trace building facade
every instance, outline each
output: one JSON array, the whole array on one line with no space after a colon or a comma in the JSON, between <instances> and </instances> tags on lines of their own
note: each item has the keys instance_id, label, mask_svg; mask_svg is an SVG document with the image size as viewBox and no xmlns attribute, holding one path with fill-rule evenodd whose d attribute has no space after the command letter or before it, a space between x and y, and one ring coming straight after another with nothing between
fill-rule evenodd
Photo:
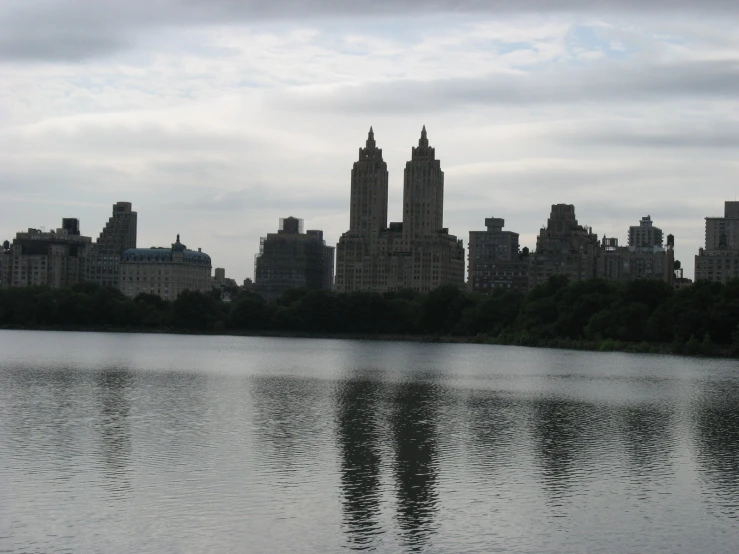
<instances>
[{"instance_id":1,"label":"building facade","mask_svg":"<svg viewBox=\"0 0 739 554\"><path fill-rule=\"evenodd\" d=\"M255 278L252 290L269 301L277 299L288 290L296 288L307 288L317 290L331 290L333 283L334 257L334 248L325 244L322 230L309 230L303 233L303 220L292 217L280 219L280 226L277 233L271 233L261 239L259 254L255 258Z\"/></svg>"},{"instance_id":2,"label":"building facade","mask_svg":"<svg viewBox=\"0 0 739 554\"><path fill-rule=\"evenodd\" d=\"M501 218L485 218L486 231L470 231L468 247L469 253L467 286L469 291L485 293L497 289L525 292L528 288L529 258L519 253L519 234L509 231L503 231L505 221Z\"/></svg>"},{"instance_id":3,"label":"building facade","mask_svg":"<svg viewBox=\"0 0 739 554\"><path fill-rule=\"evenodd\" d=\"M426 292L445 284L464 287L464 247L443 225L444 175L434 149L430 147L424 125L417 147L412 147L412 155L404 170L403 221L387 224L388 196L388 175L387 166L382 157L382 150L377 148L372 127L364 148L359 148L359 158L354 164L352 171L350 210L350 229L340 237L336 252L336 290L340 292L367 291L383 292L406 289Z\"/></svg>"},{"instance_id":4,"label":"building facade","mask_svg":"<svg viewBox=\"0 0 739 554\"><path fill-rule=\"evenodd\" d=\"M640 279L659 279L673 286L675 282L675 276L674 239L672 235L668 235L667 247L654 245L650 246L637 246L618 247L618 239L604 237L598 263L597 277L610 281L628 281Z\"/></svg>"},{"instance_id":5,"label":"building facade","mask_svg":"<svg viewBox=\"0 0 739 554\"><path fill-rule=\"evenodd\" d=\"M732 279L739 278L739 202L733 201L726 201L724 217L705 217L705 248L700 248L698 254L695 258L695 281L704 280L724 283Z\"/></svg>"},{"instance_id":6,"label":"building facade","mask_svg":"<svg viewBox=\"0 0 739 554\"><path fill-rule=\"evenodd\" d=\"M565 275L572 283L595 278L597 273L597 263L600 246L597 236L590 228L579 225L575 215L574 205L556 204L552 208L546 228L542 228L537 238L536 253L530 256L529 279L529 289L547 281L552 275Z\"/></svg>"},{"instance_id":7,"label":"building facade","mask_svg":"<svg viewBox=\"0 0 739 554\"><path fill-rule=\"evenodd\" d=\"M630 226L628 236L628 246L641 248L648 247L663 247L663 233L660 228L654 227L650 214L641 218L638 226Z\"/></svg>"},{"instance_id":8,"label":"building facade","mask_svg":"<svg viewBox=\"0 0 739 554\"><path fill-rule=\"evenodd\" d=\"M29 228L27 232L19 232L11 244L6 241L2 253L2 274L0 281L4 287L41 286L49 286L53 288L69 287L84 280L85 276L86 259L91 248L91 238L80 235L78 220L73 218L63 218L62 227L48 232Z\"/></svg>"},{"instance_id":9,"label":"building facade","mask_svg":"<svg viewBox=\"0 0 739 554\"><path fill-rule=\"evenodd\" d=\"M114 287L119 288L119 269L121 257L124 251L136 248L137 240L137 212L132 211L132 205L128 202L117 202L113 207L112 214L97 240L91 249L87 259L86 276L87 281L93 282L105 287Z\"/></svg>"},{"instance_id":10,"label":"building facade","mask_svg":"<svg viewBox=\"0 0 739 554\"><path fill-rule=\"evenodd\" d=\"M207 292L212 288L211 270L212 266L210 257L199 249L197 251L189 250L180 241L178 234L176 241L170 248L131 248L124 251L120 257L119 268L118 286L122 293L132 298L142 293L153 294L165 300L174 300L185 290Z\"/></svg>"}]
</instances>

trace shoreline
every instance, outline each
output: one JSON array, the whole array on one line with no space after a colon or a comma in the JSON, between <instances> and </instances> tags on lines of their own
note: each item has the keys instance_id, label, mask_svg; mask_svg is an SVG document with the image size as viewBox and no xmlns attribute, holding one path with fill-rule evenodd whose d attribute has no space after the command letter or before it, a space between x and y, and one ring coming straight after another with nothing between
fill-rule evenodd
<instances>
[{"instance_id":1,"label":"shoreline","mask_svg":"<svg viewBox=\"0 0 739 554\"><path fill-rule=\"evenodd\" d=\"M464 344L493 345L574 350L598 352L615 352L685 356L689 357L736 358L730 346L712 345L711 351L689 353L677 351L672 343L639 343L605 340L540 339L523 344L488 336L420 335L390 334L334 333L291 331L247 330L193 330L157 327L153 328L140 328L105 326L65 326L55 325L41 326L1 325L0 330L114 333L126 333L248 337L353 340Z\"/></svg>"}]
</instances>

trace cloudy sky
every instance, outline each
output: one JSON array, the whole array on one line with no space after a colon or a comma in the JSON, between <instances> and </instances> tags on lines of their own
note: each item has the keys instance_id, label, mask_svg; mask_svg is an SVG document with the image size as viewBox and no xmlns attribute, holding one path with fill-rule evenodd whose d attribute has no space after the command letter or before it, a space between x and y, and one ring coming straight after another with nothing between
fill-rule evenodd
<instances>
[{"instance_id":1,"label":"cloudy sky","mask_svg":"<svg viewBox=\"0 0 739 554\"><path fill-rule=\"evenodd\" d=\"M58 228L62 217L80 217L83 234L97 237L115 201L131 201L139 215L139 246L168 245L179 232L189 248L202 247L231 278L251 277L260 236L275 230L281 216L303 217L306 228L321 228L332 245L348 227L350 170L372 124L390 170L390 220L401 220L402 170L424 123L445 172L445 225L467 243L468 231L484 228L484 217L504 217L507 229L521 233L521 245L532 247L553 203L574 203L579 221L625 244L627 228L648 213L665 232L675 234L677 255L693 278L693 256L703 241L704 216L723 214L723 202L739 193L739 2L714 0L603 0L590 2L546 0L369 0L2 0L0 8L0 240L11 239L17 231L30 227Z\"/></svg>"}]
</instances>

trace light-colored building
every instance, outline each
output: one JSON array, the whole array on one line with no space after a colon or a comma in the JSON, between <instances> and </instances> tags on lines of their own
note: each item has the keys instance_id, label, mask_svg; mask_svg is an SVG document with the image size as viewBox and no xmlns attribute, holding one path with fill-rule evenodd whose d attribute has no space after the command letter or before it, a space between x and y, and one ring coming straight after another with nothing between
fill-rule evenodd
<instances>
[{"instance_id":1,"label":"light-colored building","mask_svg":"<svg viewBox=\"0 0 739 554\"><path fill-rule=\"evenodd\" d=\"M154 294L165 300L174 300L185 290L207 292L212 289L211 268L211 258L199 249L197 251L189 250L180 241L179 234L177 239L169 248L133 248L125 250L121 256L119 266L119 289L127 296L132 298L142 293Z\"/></svg>"},{"instance_id":2,"label":"light-colored building","mask_svg":"<svg viewBox=\"0 0 739 554\"><path fill-rule=\"evenodd\" d=\"M85 272L85 263L91 244L91 237L80 236L78 220L73 218L63 218L62 227L55 230L47 231L29 228L27 232L18 232L12 244L7 244L2 253L2 277L0 281L4 287L17 287L37 285L49 286L53 288L69 287L84 280Z\"/></svg>"},{"instance_id":3,"label":"light-colored building","mask_svg":"<svg viewBox=\"0 0 739 554\"><path fill-rule=\"evenodd\" d=\"M404 173L403 222L387 224L388 198L388 168L376 144L372 127L364 148L359 148L359 159L354 164L351 176L350 229L341 236L336 251L336 291L341 292L366 291L382 292L407 289L425 292L446 284L464 287L464 249L462 243L443 226L444 176L434 150L429 144L424 126L417 147L412 148L412 156L406 165Z\"/></svg>"},{"instance_id":4,"label":"light-colored building","mask_svg":"<svg viewBox=\"0 0 739 554\"><path fill-rule=\"evenodd\" d=\"M119 288L119 266L122 253L126 250L136 248L137 242L137 213L132 210L132 204L128 202L117 202L113 207L112 215L109 219L96 242L91 249L87 258L86 281L97 283L105 287L114 287Z\"/></svg>"},{"instance_id":5,"label":"light-colored building","mask_svg":"<svg viewBox=\"0 0 739 554\"><path fill-rule=\"evenodd\" d=\"M280 226L278 232L269 234L261 240L259 253L255 258L255 279L252 290L268 301L275 300L288 290L298 288L307 288L317 290L331 290L333 283L334 257L334 247L326 246L322 230L309 230L303 233L303 220L292 217L280 219Z\"/></svg>"},{"instance_id":6,"label":"light-colored building","mask_svg":"<svg viewBox=\"0 0 739 554\"><path fill-rule=\"evenodd\" d=\"M572 283L595 278L600 245L596 234L592 233L592 229L579 225L575 215L575 206L565 204L555 204L552 208L546 227L542 228L537 238L536 252L530 257L529 278L529 287L532 288L547 281L552 275L565 275Z\"/></svg>"},{"instance_id":7,"label":"light-colored building","mask_svg":"<svg viewBox=\"0 0 739 554\"><path fill-rule=\"evenodd\" d=\"M724 217L705 217L705 224L706 228L705 235L705 248L700 248L698 254L695 258L695 281L703 280L720 282L724 283L732 279L739 278L739 202L728 200L725 204L725 212Z\"/></svg>"},{"instance_id":8,"label":"light-colored building","mask_svg":"<svg viewBox=\"0 0 739 554\"><path fill-rule=\"evenodd\" d=\"M468 290L485 293L498 288L515 291L526 291L528 287L529 259L519 253L519 237L518 233L503 230L505 222L503 218L485 218L486 231L470 231L469 237Z\"/></svg>"}]
</instances>

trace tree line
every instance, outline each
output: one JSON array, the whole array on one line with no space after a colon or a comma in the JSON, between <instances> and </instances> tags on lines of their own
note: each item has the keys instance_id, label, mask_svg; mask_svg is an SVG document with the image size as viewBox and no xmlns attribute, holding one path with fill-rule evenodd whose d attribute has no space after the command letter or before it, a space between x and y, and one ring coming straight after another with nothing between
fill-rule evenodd
<instances>
[{"instance_id":1,"label":"tree line","mask_svg":"<svg viewBox=\"0 0 739 554\"><path fill-rule=\"evenodd\" d=\"M638 344L646 352L654 345L669 345L673 352L693 354L730 351L739 355L739 279L726 284L703 282L676 291L657 279L615 284L600 280L571 283L559 275L526 294L495 290L488 294L467 293L449 285L424 294L408 290L384 293L358 292L346 294L304 289L290 290L277 300L269 303L254 293L243 291L230 302L221 302L219 293L185 292L171 303L155 295L141 294L131 300L115 289L85 283L62 289L40 287L0 289L0 326L18 328L72 328L167 329L196 332L272 332L326 334L454 336L473 337L478 341L510 344L615 349L627 344Z\"/></svg>"}]
</instances>

